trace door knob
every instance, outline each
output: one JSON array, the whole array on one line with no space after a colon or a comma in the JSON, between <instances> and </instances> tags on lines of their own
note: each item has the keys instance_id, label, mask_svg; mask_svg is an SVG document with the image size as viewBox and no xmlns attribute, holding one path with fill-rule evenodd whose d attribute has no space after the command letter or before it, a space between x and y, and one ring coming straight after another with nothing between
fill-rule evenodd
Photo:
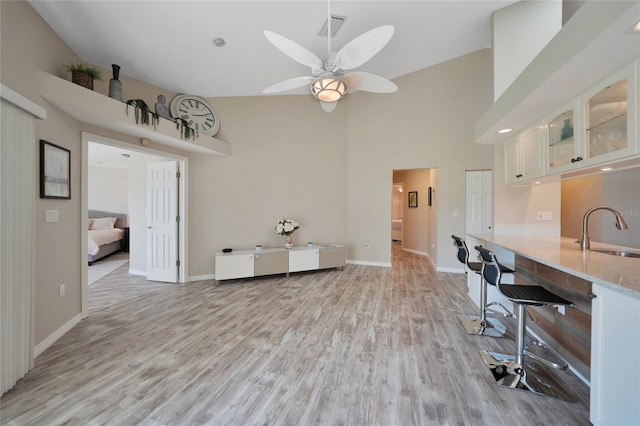
<instances>
[{"instance_id":1,"label":"door knob","mask_svg":"<svg viewBox=\"0 0 640 426\"><path fill-rule=\"evenodd\" d=\"M152 229L152 226L147 226L147 229Z\"/></svg>"}]
</instances>

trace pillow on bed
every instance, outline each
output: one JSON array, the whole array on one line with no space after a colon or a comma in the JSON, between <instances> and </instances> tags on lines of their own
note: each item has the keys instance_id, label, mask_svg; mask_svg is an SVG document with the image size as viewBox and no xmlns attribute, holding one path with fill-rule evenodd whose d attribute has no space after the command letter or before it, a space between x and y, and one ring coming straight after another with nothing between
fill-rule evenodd
<instances>
[{"instance_id":1,"label":"pillow on bed","mask_svg":"<svg viewBox=\"0 0 640 426\"><path fill-rule=\"evenodd\" d=\"M88 228L90 231L91 227L92 229L93 219L88 219Z\"/></svg>"},{"instance_id":2,"label":"pillow on bed","mask_svg":"<svg viewBox=\"0 0 640 426\"><path fill-rule=\"evenodd\" d=\"M107 229L112 229L114 226L117 219L118 218L112 217L107 217L103 218L94 218L90 229L94 230Z\"/></svg>"}]
</instances>

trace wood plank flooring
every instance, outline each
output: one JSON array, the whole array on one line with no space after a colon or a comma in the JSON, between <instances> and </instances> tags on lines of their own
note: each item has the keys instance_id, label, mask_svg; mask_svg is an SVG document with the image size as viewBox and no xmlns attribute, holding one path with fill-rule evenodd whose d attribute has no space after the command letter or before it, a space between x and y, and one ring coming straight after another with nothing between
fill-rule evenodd
<instances>
[{"instance_id":1,"label":"wood plank flooring","mask_svg":"<svg viewBox=\"0 0 640 426\"><path fill-rule=\"evenodd\" d=\"M426 258L401 251L394 242L392 268L350 265L344 269L224 282L219 287L208 281L177 285L154 283L127 274L127 265L90 287L90 315L36 359L36 367L0 400L0 424L11 425L389 425L588 425L588 387L569 372L557 372L558 380L567 383L579 402L571 403L497 387L477 352L484 349L513 353L514 341L466 335L456 317L457 313L474 314L478 311L466 294L465 275L436 272Z\"/></svg>"}]
</instances>

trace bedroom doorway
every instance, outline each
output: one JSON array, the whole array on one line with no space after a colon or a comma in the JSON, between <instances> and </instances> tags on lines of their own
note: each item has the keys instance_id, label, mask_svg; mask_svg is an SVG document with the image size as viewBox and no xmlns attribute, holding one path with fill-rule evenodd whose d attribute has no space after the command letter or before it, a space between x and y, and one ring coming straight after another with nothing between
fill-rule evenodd
<instances>
[{"instance_id":1,"label":"bedroom doorway","mask_svg":"<svg viewBox=\"0 0 640 426\"><path fill-rule=\"evenodd\" d=\"M143 146L136 145L93 134L83 133L82 181L90 183L89 172L91 165L89 160L95 161L95 157L90 155L93 146L113 151L117 160L122 162L129 163L128 176L129 187L127 193L129 199L128 206L124 201L126 213L126 227L128 232L129 258L129 268L128 273L148 277L147 262L147 164L160 161L168 161L175 164L181 175L177 196L174 201L176 209L184 219L180 221L177 232L176 251L180 264L172 278L169 282L178 283L183 283L187 281L186 237L186 229L188 217L186 213L187 195L185 190L188 173L188 158ZM90 195L88 185L83 185L81 195L83 230L87 228ZM83 262L82 311L83 318L88 315L88 294L87 261ZM110 211L109 206L118 206L118 201L109 199L106 195L101 210ZM87 248L87 232L83 236L82 246ZM92 205L97 202L93 198ZM120 198L124 197L121 190Z\"/></svg>"}]
</instances>

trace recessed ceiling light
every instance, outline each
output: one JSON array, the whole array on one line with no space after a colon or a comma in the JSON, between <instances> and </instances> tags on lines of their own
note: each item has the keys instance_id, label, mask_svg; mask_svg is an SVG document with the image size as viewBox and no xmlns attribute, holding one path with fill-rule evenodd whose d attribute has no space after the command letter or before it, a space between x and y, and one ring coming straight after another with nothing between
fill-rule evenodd
<instances>
[{"instance_id":1,"label":"recessed ceiling light","mask_svg":"<svg viewBox=\"0 0 640 426\"><path fill-rule=\"evenodd\" d=\"M499 134L504 134L509 133L513 131L513 129L509 128L505 128L498 131Z\"/></svg>"},{"instance_id":2,"label":"recessed ceiling light","mask_svg":"<svg viewBox=\"0 0 640 426\"><path fill-rule=\"evenodd\" d=\"M634 33L640 33L640 21L639 21L632 27L631 32Z\"/></svg>"},{"instance_id":3,"label":"recessed ceiling light","mask_svg":"<svg viewBox=\"0 0 640 426\"><path fill-rule=\"evenodd\" d=\"M610 171L614 169L611 167L604 167L599 170L604 171Z\"/></svg>"}]
</instances>

